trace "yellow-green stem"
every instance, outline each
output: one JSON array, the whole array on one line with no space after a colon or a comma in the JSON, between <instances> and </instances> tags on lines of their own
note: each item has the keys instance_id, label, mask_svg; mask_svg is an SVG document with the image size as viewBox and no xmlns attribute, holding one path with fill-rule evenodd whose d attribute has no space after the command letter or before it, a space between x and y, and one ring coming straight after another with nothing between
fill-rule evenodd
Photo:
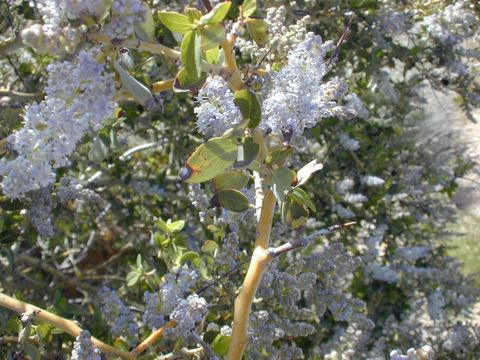
<instances>
[{"instance_id":1,"label":"yellow-green stem","mask_svg":"<svg viewBox=\"0 0 480 360\"><path fill-rule=\"evenodd\" d=\"M264 194L262 209L259 222L257 228L257 237L255 243L255 247L249 267L241 289L235 301L233 329L232 339L227 356L227 360L240 360L247 344L247 339L248 321L251 308L255 295L266 267L271 262L272 257L267 250L269 242L276 201L275 197L271 189L267 189Z\"/></svg>"},{"instance_id":2,"label":"yellow-green stem","mask_svg":"<svg viewBox=\"0 0 480 360\"><path fill-rule=\"evenodd\" d=\"M156 93L172 89L175 81L175 79L170 79L166 80L153 83L152 86L152 90L155 94Z\"/></svg>"},{"instance_id":3,"label":"yellow-green stem","mask_svg":"<svg viewBox=\"0 0 480 360\"><path fill-rule=\"evenodd\" d=\"M76 322L61 317L35 306L16 299L0 292L0 306L14 311L20 314L22 313L29 312L35 313L35 317L36 317L64 331L74 337L79 336L81 329ZM91 340L96 348L97 348L107 355L120 357L120 358L128 360L135 360L137 355L122 351L97 339L92 336Z\"/></svg>"},{"instance_id":4,"label":"yellow-green stem","mask_svg":"<svg viewBox=\"0 0 480 360\"><path fill-rule=\"evenodd\" d=\"M234 91L241 89L243 85L238 67L237 66L232 44L228 40L224 40L222 44L225 60L225 64L227 69L230 74L229 82L231 86Z\"/></svg>"}]
</instances>

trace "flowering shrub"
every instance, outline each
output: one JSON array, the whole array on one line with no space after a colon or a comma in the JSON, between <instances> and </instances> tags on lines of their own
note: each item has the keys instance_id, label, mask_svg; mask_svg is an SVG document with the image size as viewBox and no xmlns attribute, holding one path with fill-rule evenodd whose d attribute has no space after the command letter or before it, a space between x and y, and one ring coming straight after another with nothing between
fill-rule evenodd
<instances>
[{"instance_id":1,"label":"flowering shrub","mask_svg":"<svg viewBox=\"0 0 480 360\"><path fill-rule=\"evenodd\" d=\"M129 0L97 1L47 0L25 1L11 0L1 4L0 68L5 88L0 90L1 142L0 263L4 272L0 305L1 356L8 357L98 359L102 356L130 359L218 358L235 359L475 359L480 355L477 329L469 314L479 292L437 240L456 214L450 199L456 189L455 179L472 167L469 159L449 154L433 154L415 142L415 129L422 120L423 90L430 86L456 92L468 117L479 102L479 85L474 75L479 59L480 10L474 2L369 0L288 2L227 1L173 2ZM23 314L20 319L7 309Z\"/></svg>"}]
</instances>

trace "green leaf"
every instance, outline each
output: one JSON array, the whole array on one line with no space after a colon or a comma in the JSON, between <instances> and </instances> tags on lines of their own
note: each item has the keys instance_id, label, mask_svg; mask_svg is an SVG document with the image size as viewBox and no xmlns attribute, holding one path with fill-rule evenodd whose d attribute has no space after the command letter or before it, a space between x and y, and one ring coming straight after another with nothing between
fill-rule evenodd
<instances>
[{"instance_id":1,"label":"green leaf","mask_svg":"<svg viewBox=\"0 0 480 360\"><path fill-rule=\"evenodd\" d=\"M247 30L255 43L260 47L262 47L266 45L268 38L268 26L263 19L246 18L246 22Z\"/></svg>"},{"instance_id":2,"label":"green leaf","mask_svg":"<svg viewBox=\"0 0 480 360\"><path fill-rule=\"evenodd\" d=\"M168 272L168 267L166 263L162 258L158 257L154 259L153 264L154 267L156 271L156 276L160 277L164 275Z\"/></svg>"},{"instance_id":3,"label":"green leaf","mask_svg":"<svg viewBox=\"0 0 480 360\"><path fill-rule=\"evenodd\" d=\"M288 145L284 147L279 148L281 147L272 148L265 161L268 165L277 165L282 166L290 157L293 152L293 148L289 145Z\"/></svg>"},{"instance_id":4,"label":"green leaf","mask_svg":"<svg viewBox=\"0 0 480 360\"><path fill-rule=\"evenodd\" d=\"M243 118L248 121L247 128L254 128L258 126L261 120L262 111L260 102L256 94L252 90L248 89L243 89L241 90L237 90L234 95L234 102L239 108Z\"/></svg>"},{"instance_id":5,"label":"green leaf","mask_svg":"<svg viewBox=\"0 0 480 360\"><path fill-rule=\"evenodd\" d=\"M226 32L225 27L221 24L217 24L213 25L208 25L200 29L201 39L201 46L203 50L208 50L214 48L218 49L218 48L226 38Z\"/></svg>"},{"instance_id":6,"label":"green leaf","mask_svg":"<svg viewBox=\"0 0 480 360\"><path fill-rule=\"evenodd\" d=\"M225 208L233 212L242 212L247 210L251 206L247 198L243 193L238 190L232 189L224 189L215 193L210 200L210 204L215 207L220 207Z\"/></svg>"},{"instance_id":7,"label":"green leaf","mask_svg":"<svg viewBox=\"0 0 480 360\"><path fill-rule=\"evenodd\" d=\"M231 336L226 336L219 334L214 340L211 345L213 350L219 355L222 356L226 355L231 342Z\"/></svg>"},{"instance_id":8,"label":"green leaf","mask_svg":"<svg viewBox=\"0 0 480 360\"><path fill-rule=\"evenodd\" d=\"M30 357L30 360L41 360L41 355L39 350L36 345L29 341L27 341L23 344L23 348L28 356Z\"/></svg>"},{"instance_id":9,"label":"green leaf","mask_svg":"<svg viewBox=\"0 0 480 360\"><path fill-rule=\"evenodd\" d=\"M90 147L90 149L88 155L89 159L95 162L100 162L104 160L108 155L108 148L107 146L99 136L96 136L93 141Z\"/></svg>"},{"instance_id":10,"label":"green leaf","mask_svg":"<svg viewBox=\"0 0 480 360\"><path fill-rule=\"evenodd\" d=\"M129 287L133 286L137 283L140 278L141 274L138 270L134 270L130 272L129 272L126 277L127 286Z\"/></svg>"},{"instance_id":11,"label":"green leaf","mask_svg":"<svg viewBox=\"0 0 480 360\"><path fill-rule=\"evenodd\" d=\"M134 25L134 30L136 35L140 40L147 41L153 41L155 38L155 26L151 9L145 2L141 2L141 6L145 9L145 19L142 23L138 25Z\"/></svg>"},{"instance_id":12,"label":"green leaf","mask_svg":"<svg viewBox=\"0 0 480 360\"><path fill-rule=\"evenodd\" d=\"M123 68L117 61L113 61L113 65L120 77L121 82L126 91L128 91L140 104L144 106L149 101L153 100L153 96L149 88L147 87L132 76L126 71Z\"/></svg>"},{"instance_id":13,"label":"green leaf","mask_svg":"<svg viewBox=\"0 0 480 360\"><path fill-rule=\"evenodd\" d=\"M36 327L36 331L40 338L45 339L51 338L51 331L53 327L52 325L45 323L43 324L41 324Z\"/></svg>"},{"instance_id":14,"label":"green leaf","mask_svg":"<svg viewBox=\"0 0 480 360\"><path fill-rule=\"evenodd\" d=\"M234 139L212 138L205 143L199 146L187 161L186 166L180 173L182 180L192 183L200 183L211 179L225 172L236 161L238 145Z\"/></svg>"},{"instance_id":15,"label":"green leaf","mask_svg":"<svg viewBox=\"0 0 480 360\"><path fill-rule=\"evenodd\" d=\"M174 12L162 11L158 13L160 21L162 22L164 26L172 32L182 34L186 33L193 29L194 25L188 16Z\"/></svg>"},{"instance_id":16,"label":"green leaf","mask_svg":"<svg viewBox=\"0 0 480 360\"><path fill-rule=\"evenodd\" d=\"M129 352L131 346L129 342L120 337L119 337L115 339L113 345L121 350Z\"/></svg>"},{"instance_id":17,"label":"green leaf","mask_svg":"<svg viewBox=\"0 0 480 360\"><path fill-rule=\"evenodd\" d=\"M209 254L213 254L214 252L218 247L218 245L215 241L211 240L207 240L202 246L201 248L202 252Z\"/></svg>"},{"instance_id":18,"label":"green leaf","mask_svg":"<svg viewBox=\"0 0 480 360\"><path fill-rule=\"evenodd\" d=\"M206 61L211 64L218 64L219 62L220 49L217 47L209 49L205 53Z\"/></svg>"},{"instance_id":19,"label":"green leaf","mask_svg":"<svg viewBox=\"0 0 480 360\"><path fill-rule=\"evenodd\" d=\"M285 201L282 204L282 217L285 223L295 229L300 227L306 224L309 213L308 209L305 206L292 196L292 193L291 193L285 197Z\"/></svg>"},{"instance_id":20,"label":"green leaf","mask_svg":"<svg viewBox=\"0 0 480 360\"><path fill-rule=\"evenodd\" d=\"M296 185L297 187L302 185L306 183L314 173L322 169L323 165L320 163L318 163L316 159L314 159L303 167L297 172L298 184Z\"/></svg>"},{"instance_id":21,"label":"green leaf","mask_svg":"<svg viewBox=\"0 0 480 360\"><path fill-rule=\"evenodd\" d=\"M280 206L284 200L286 195L293 189L292 184L294 184L296 180L296 176L295 171L287 168L279 168L274 171L272 177L273 187L273 191Z\"/></svg>"},{"instance_id":22,"label":"green leaf","mask_svg":"<svg viewBox=\"0 0 480 360\"><path fill-rule=\"evenodd\" d=\"M299 188L295 188L292 193L292 197L302 204L307 206L309 208L314 212L316 212L316 210L315 206L313 202L307 193L303 190Z\"/></svg>"},{"instance_id":23,"label":"green leaf","mask_svg":"<svg viewBox=\"0 0 480 360\"><path fill-rule=\"evenodd\" d=\"M178 264L181 265L188 261L192 261L200 256L199 254L193 251L188 251L184 253L183 253L178 260Z\"/></svg>"},{"instance_id":24,"label":"green leaf","mask_svg":"<svg viewBox=\"0 0 480 360\"><path fill-rule=\"evenodd\" d=\"M195 74L189 74L185 67L184 67L177 73L173 89L177 93L183 92L187 92L192 91L197 92L202 87L206 80L208 74L204 73L199 79Z\"/></svg>"},{"instance_id":25,"label":"green leaf","mask_svg":"<svg viewBox=\"0 0 480 360\"><path fill-rule=\"evenodd\" d=\"M200 22L199 20L199 25L207 25L216 24L222 21L228 13L229 9L230 9L231 3L230 1L226 2L222 2L218 4L207 14L201 17Z\"/></svg>"},{"instance_id":26,"label":"green leaf","mask_svg":"<svg viewBox=\"0 0 480 360\"><path fill-rule=\"evenodd\" d=\"M243 9L243 16L247 17L251 16L255 13L257 6L257 1L255 0L245 0L243 3L242 7Z\"/></svg>"},{"instance_id":27,"label":"green leaf","mask_svg":"<svg viewBox=\"0 0 480 360\"><path fill-rule=\"evenodd\" d=\"M219 191L223 189L233 189L240 190L244 188L247 184L250 178L248 175L241 171L232 171L216 176L212 181L212 187L215 192Z\"/></svg>"},{"instance_id":28,"label":"green leaf","mask_svg":"<svg viewBox=\"0 0 480 360\"><path fill-rule=\"evenodd\" d=\"M193 77L200 78L201 74L201 36L197 31L193 30L186 33L182 39L181 48L181 56L183 64L187 72Z\"/></svg>"},{"instance_id":29,"label":"green leaf","mask_svg":"<svg viewBox=\"0 0 480 360\"><path fill-rule=\"evenodd\" d=\"M185 221L183 220L178 220L168 224L167 223L168 231L171 233L179 232L183 229L185 225Z\"/></svg>"},{"instance_id":30,"label":"green leaf","mask_svg":"<svg viewBox=\"0 0 480 360\"><path fill-rule=\"evenodd\" d=\"M238 147L237 161L234 165L235 169L245 168L249 166L256 160L259 150L259 144L254 141L252 137L245 137L243 143Z\"/></svg>"},{"instance_id":31,"label":"green leaf","mask_svg":"<svg viewBox=\"0 0 480 360\"><path fill-rule=\"evenodd\" d=\"M168 224L164 221L161 219L160 218L157 222L157 225L160 230L166 233L170 232L169 231Z\"/></svg>"},{"instance_id":32,"label":"green leaf","mask_svg":"<svg viewBox=\"0 0 480 360\"><path fill-rule=\"evenodd\" d=\"M136 265L138 269L142 268L142 258L141 254L138 254L136 260Z\"/></svg>"}]
</instances>

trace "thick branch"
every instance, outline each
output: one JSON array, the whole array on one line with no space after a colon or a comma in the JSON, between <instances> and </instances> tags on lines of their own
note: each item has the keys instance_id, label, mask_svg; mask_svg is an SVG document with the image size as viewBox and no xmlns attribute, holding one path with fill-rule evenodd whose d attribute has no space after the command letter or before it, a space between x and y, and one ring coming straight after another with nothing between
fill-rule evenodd
<instances>
[{"instance_id":1,"label":"thick branch","mask_svg":"<svg viewBox=\"0 0 480 360\"><path fill-rule=\"evenodd\" d=\"M81 329L77 324L77 323L71 320L65 319L35 306L21 301L4 294L0 292L0 306L14 311L20 314L27 312L34 313L36 317L63 330L70 335L75 337L79 336ZM106 354L112 356L117 356L127 360L135 360L137 355L122 351L103 342L93 337L91 339L95 347L97 348Z\"/></svg>"},{"instance_id":2,"label":"thick branch","mask_svg":"<svg viewBox=\"0 0 480 360\"><path fill-rule=\"evenodd\" d=\"M255 242L255 249L242 287L235 301L234 311L233 334L227 357L228 360L240 360L244 351L247 341L247 337L248 321L251 308L256 292L262 278L266 265L274 258L266 251L269 242L276 199L271 189L265 191L260 220L257 227L257 238Z\"/></svg>"}]
</instances>

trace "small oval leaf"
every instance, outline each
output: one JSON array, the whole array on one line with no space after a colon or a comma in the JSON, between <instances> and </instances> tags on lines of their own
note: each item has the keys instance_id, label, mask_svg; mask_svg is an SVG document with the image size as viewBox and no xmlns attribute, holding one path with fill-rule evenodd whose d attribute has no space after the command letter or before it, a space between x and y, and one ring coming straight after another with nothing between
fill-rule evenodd
<instances>
[{"instance_id":1,"label":"small oval leaf","mask_svg":"<svg viewBox=\"0 0 480 360\"><path fill-rule=\"evenodd\" d=\"M162 11L158 13L160 21L162 22L164 26L172 32L176 33L183 34L193 29L193 24L188 16L174 12Z\"/></svg>"},{"instance_id":2,"label":"small oval leaf","mask_svg":"<svg viewBox=\"0 0 480 360\"><path fill-rule=\"evenodd\" d=\"M100 162L104 160L108 155L108 149L107 145L103 142L101 138L97 136L98 137L95 137L91 145L88 155L89 159L95 162Z\"/></svg>"},{"instance_id":3,"label":"small oval leaf","mask_svg":"<svg viewBox=\"0 0 480 360\"><path fill-rule=\"evenodd\" d=\"M236 143L234 139L212 138L205 143L199 146L187 161L186 166L188 171L183 174L184 175L182 179L190 183L198 183L207 181L222 173L236 162L238 145Z\"/></svg>"},{"instance_id":4,"label":"small oval leaf","mask_svg":"<svg viewBox=\"0 0 480 360\"><path fill-rule=\"evenodd\" d=\"M246 196L241 192L237 190L233 189L223 189L214 194L210 200L210 204L215 207L221 207L229 210L233 212L242 212L247 210L251 206Z\"/></svg>"},{"instance_id":5,"label":"small oval leaf","mask_svg":"<svg viewBox=\"0 0 480 360\"><path fill-rule=\"evenodd\" d=\"M256 44L260 47L265 46L268 40L268 26L264 20L255 18L248 18L246 21L247 29L251 37Z\"/></svg>"},{"instance_id":6,"label":"small oval leaf","mask_svg":"<svg viewBox=\"0 0 480 360\"><path fill-rule=\"evenodd\" d=\"M193 251L188 251L184 253L183 253L178 260L179 265L181 265L188 261L192 261L200 256L199 254Z\"/></svg>"},{"instance_id":7,"label":"small oval leaf","mask_svg":"<svg viewBox=\"0 0 480 360\"><path fill-rule=\"evenodd\" d=\"M181 56L183 64L185 68L189 75L193 77L200 78L201 74L201 36L197 31L193 30L186 33L182 39L181 48Z\"/></svg>"},{"instance_id":8,"label":"small oval leaf","mask_svg":"<svg viewBox=\"0 0 480 360\"><path fill-rule=\"evenodd\" d=\"M273 191L279 204L281 204L284 200L286 195L293 189L292 185L296 180L296 176L295 171L287 168L279 168L274 171L272 177L273 187Z\"/></svg>"},{"instance_id":9,"label":"small oval leaf","mask_svg":"<svg viewBox=\"0 0 480 360\"><path fill-rule=\"evenodd\" d=\"M243 3L242 7L243 11L243 16L247 17L252 16L255 12L257 7L257 3L256 0L245 0Z\"/></svg>"},{"instance_id":10,"label":"small oval leaf","mask_svg":"<svg viewBox=\"0 0 480 360\"><path fill-rule=\"evenodd\" d=\"M150 89L136 79L126 71L123 68L117 61L113 61L113 65L120 77L123 86L141 105L145 106L146 103L154 99Z\"/></svg>"},{"instance_id":11,"label":"small oval leaf","mask_svg":"<svg viewBox=\"0 0 480 360\"><path fill-rule=\"evenodd\" d=\"M244 188L247 184L249 180L249 176L241 171L231 171L220 175L216 177L212 180L212 186L215 192L224 189L233 189L240 190Z\"/></svg>"},{"instance_id":12,"label":"small oval leaf","mask_svg":"<svg viewBox=\"0 0 480 360\"><path fill-rule=\"evenodd\" d=\"M242 89L235 92L234 98L234 102L239 108L243 118L248 121L247 126L249 128L254 128L258 126L261 120L262 111L260 102L256 94L252 90L248 89Z\"/></svg>"},{"instance_id":13,"label":"small oval leaf","mask_svg":"<svg viewBox=\"0 0 480 360\"><path fill-rule=\"evenodd\" d=\"M235 169L245 168L251 165L256 159L260 148L259 144L256 143L252 137L246 137L243 142L238 149L237 161L234 165Z\"/></svg>"},{"instance_id":14,"label":"small oval leaf","mask_svg":"<svg viewBox=\"0 0 480 360\"><path fill-rule=\"evenodd\" d=\"M298 184L295 186L300 186L306 183L314 173L322 169L323 165L320 163L318 163L316 159L315 159L310 162L301 168L297 173L298 180Z\"/></svg>"},{"instance_id":15,"label":"small oval leaf","mask_svg":"<svg viewBox=\"0 0 480 360\"><path fill-rule=\"evenodd\" d=\"M229 10L232 2L228 1L226 2L222 2L218 4L207 14L201 17L200 21L199 22L200 25L207 25L216 24L222 21L228 13Z\"/></svg>"},{"instance_id":16,"label":"small oval leaf","mask_svg":"<svg viewBox=\"0 0 480 360\"><path fill-rule=\"evenodd\" d=\"M203 50L207 50L217 48L218 50L218 46L222 44L226 37L226 32L225 27L221 24L216 24L214 25L208 25L201 29L200 32L202 37L201 42L201 46Z\"/></svg>"}]
</instances>

